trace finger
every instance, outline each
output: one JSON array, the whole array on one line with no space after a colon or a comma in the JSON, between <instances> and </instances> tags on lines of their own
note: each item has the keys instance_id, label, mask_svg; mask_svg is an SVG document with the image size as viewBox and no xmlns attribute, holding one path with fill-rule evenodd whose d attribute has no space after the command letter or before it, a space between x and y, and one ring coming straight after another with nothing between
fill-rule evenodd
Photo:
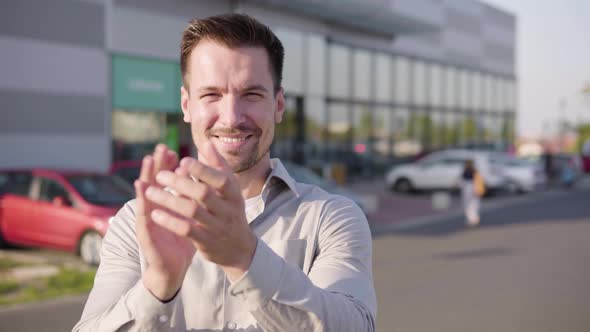
<instances>
[{"instance_id":1,"label":"finger","mask_svg":"<svg viewBox=\"0 0 590 332\"><path fill-rule=\"evenodd\" d=\"M171 188L179 194L187 198L191 202L197 201L196 202L214 215L225 215L227 210L227 201L225 201L217 194L216 190L212 188L204 183L197 182L185 176L180 176L168 171L160 171L156 178L159 184L165 187ZM194 214L190 214L186 216L191 216Z\"/></svg>"},{"instance_id":2,"label":"finger","mask_svg":"<svg viewBox=\"0 0 590 332\"><path fill-rule=\"evenodd\" d=\"M220 193L224 197L229 200L241 200L243 199L236 181L233 174L224 172L206 165L200 161L192 158L184 158L181 162L182 166L188 169L189 174L200 181L212 187Z\"/></svg>"},{"instance_id":3,"label":"finger","mask_svg":"<svg viewBox=\"0 0 590 332\"><path fill-rule=\"evenodd\" d=\"M156 146L154 154L154 171L152 175L152 179L154 179L157 172L161 170L164 165L164 159L166 155L168 149L165 145L160 143Z\"/></svg>"},{"instance_id":4,"label":"finger","mask_svg":"<svg viewBox=\"0 0 590 332\"><path fill-rule=\"evenodd\" d=\"M164 228L182 237L187 237L197 242L200 242L204 240L202 228L201 226L189 219L181 217L160 209L155 209L151 214L152 219L155 223Z\"/></svg>"},{"instance_id":5,"label":"finger","mask_svg":"<svg viewBox=\"0 0 590 332\"><path fill-rule=\"evenodd\" d=\"M140 180L137 180L134 182L134 186L136 194L136 210L135 212L137 216L145 216L145 210L146 206L145 202L146 198L145 195L145 191L147 187L146 183Z\"/></svg>"},{"instance_id":6,"label":"finger","mask_svg":"<svg viewBox=\"0 0 590 332\"><path fill-rule=\"evenodd\" d=\"M145 183L149 183L151 178L151 174L153 173L154 161L152 156L148 155L142 159L142 164L141 166L139 180Z\"/></svg>"},{"instance_id":7,"label":"finger","mask_svg":"<svg viewBox=\"0 0 590 332\"><path fill-rule=\"evenodd\" d=\"M178 156L176 152L172 150L168 149L167 149L165 154L164 161L163 170L172 170L177 166L178 162Z\"/></svg>"},{"instance_id":8,"label":"finger","mask_svg":"<svg viewBox=\"0 0 590 332\"><path fill-rule=\"evenodd\" d=\"M214 221L214 217L208 212L206 207L198 202L181 197L173 195L166 191L150 185L146 192L146 196L148 200L158 205L176 213L181 216L192 219L194 219L205 224L212 224Z\"/></svg>"}]
</instances>

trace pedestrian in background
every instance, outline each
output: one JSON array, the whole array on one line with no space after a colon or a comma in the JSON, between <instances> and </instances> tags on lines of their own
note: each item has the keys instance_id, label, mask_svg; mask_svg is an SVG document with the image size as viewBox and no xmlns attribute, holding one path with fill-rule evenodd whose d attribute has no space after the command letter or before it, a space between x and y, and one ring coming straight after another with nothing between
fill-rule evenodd
<instances>
[{"instance_id":1,"label":"pedestrian in background","mask_svg":"<svg viewBox=\"0 0 590 332\"><path fill-rule=\"evenodd\" d=\"M464 164L461 180L461 191L465 214L468 226L477 226L480 221L479 209L480 203L480 199L485 193L485 187L483 179L476 169L473 160L466 160Z\"/></svg>"}]
</instances>

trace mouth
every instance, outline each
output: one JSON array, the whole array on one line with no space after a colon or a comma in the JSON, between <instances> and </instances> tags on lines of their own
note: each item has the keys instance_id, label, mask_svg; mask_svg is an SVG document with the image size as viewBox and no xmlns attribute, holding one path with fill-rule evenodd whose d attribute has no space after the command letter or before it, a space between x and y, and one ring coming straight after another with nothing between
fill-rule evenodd
<instances>
[{"instance_id":1,"label":"mouth","mask_svg":"<svg viewBox=\"0 0 590 332\"><path fill-rule=\"evenodd\" d=\"M252 134L247 134L245 135L212 135L215 141L219 142L218 147L229 152L230 151L234 151L238 150L242 147L248 143L253 136Z\"/></svg>"},{"instance_id":2,"label":"mouth","mask_svg":"<svg viewBox=\"0 0 590 332\"><path fill-rule=\"evenodd\" d=\"M216 138L220 141L227 144L237 143L246 141L246 140L252 136L253 135L248 135L239 137L221 136L214 136L216 135L212 136Z\"/></svg>"}]
</instances>

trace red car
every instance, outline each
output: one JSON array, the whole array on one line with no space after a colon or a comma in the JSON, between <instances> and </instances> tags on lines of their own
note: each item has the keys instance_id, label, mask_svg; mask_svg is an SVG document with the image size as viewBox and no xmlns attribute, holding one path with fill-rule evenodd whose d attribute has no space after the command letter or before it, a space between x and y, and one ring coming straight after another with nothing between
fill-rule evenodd
<instances>
[{"instance_id":1,"label":"red car","mask_svg":"<svg viewBox=\"0 0 590 332\"><path fill-rule=\"evenodd\" d=\"M85 262L95 265L99 263L101 242L111 219L126 202L134 198L134 189L120 178L116 176L85 172L66 172L43 169L33 170L22 170L0 171L0 245L4 243L25 246L50 248L74 252L80 255Z\"/></svg>"}]
</instances>

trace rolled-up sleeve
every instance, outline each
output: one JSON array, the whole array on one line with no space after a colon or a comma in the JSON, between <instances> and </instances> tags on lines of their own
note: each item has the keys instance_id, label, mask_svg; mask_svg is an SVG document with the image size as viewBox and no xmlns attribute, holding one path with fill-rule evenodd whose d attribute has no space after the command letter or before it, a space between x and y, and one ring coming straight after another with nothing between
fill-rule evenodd
<instances>
[{"instance_id":1,"label":"rolled-up sleeve","mask_svg":"<svg viewBox=\"0 0 590 332\"><path fill-rule=\"evenodd\" d=\"M115 217L104 238L101 251L101 263L96 274L93 288L89 296L80 320L73 329L73 331L165 331L170 329L170 317L175 300L163 304L146 289L141 280L141 268L137 241L135 237L133 203L131 202L123 207Z\"/></svg>"},{"instance_id":2,"label":"rolled-up sleeve","mask_svg":"<svg viewBox=\"0 0 590 332\"><path fill-rule=\"evenodd\" d=\"M376 301L372 277L372 242L367 220L360 208L346 198L338 198L329 201L322 207L318 237L318 247L309 274L305 274L300 268L289 264L262 241L258 241L256 251L249 270L230 286L230 295L241 299L261 326L264 331L375 331Z\"/></svg>"}]
</instances>

